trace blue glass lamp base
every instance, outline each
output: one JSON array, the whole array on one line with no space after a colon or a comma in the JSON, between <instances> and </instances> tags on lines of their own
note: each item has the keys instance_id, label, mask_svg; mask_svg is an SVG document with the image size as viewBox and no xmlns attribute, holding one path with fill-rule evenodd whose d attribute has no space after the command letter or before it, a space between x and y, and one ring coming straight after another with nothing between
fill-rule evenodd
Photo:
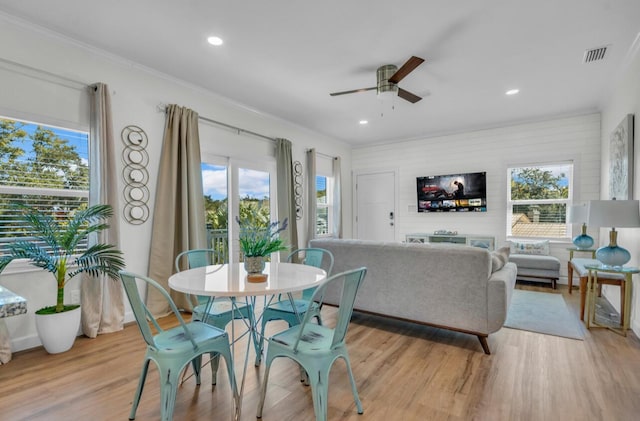
<instances>
[{"instance_id":1,"label":"blue glass lamp base","mask_svg":"<svg viewBox=\"0 0 640 421\"><path fill-rule=\"evenodd\" d=\"M573 240L572 239L574 246L578 249L588 249L592 247L594 243L594 241L592 237L588 235L584 234L576 236Z\"/></svg>"},{"instance_id":2,"label":"blue glass lamp base","mask_svg":"<svg viewBox=\"0 0 640 421\"><path fill-rule=\"evenodd\" d=\"M625 249L618 246L612 246L610 245L599 248L596 252L596 259L603 263L605 266L616 267L620 267L627 263L631 258L630 253Z\"/></svg>"}]
</instances>

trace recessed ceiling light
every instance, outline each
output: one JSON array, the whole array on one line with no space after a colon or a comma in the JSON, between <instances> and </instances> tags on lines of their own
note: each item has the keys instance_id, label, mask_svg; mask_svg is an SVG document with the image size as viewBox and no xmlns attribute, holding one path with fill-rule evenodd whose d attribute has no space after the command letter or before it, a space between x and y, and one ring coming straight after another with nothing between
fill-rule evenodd
<instances>
[{"instance_id":1,"label":"recessed ceiling light","mask_svg":"<svg viewBox=\"0 0 640 421\"><path fill-rule=\"evenodd\" d=\"M506 95L514 95L518 93L519 93L519 89L512 89L507 91L506 90Z\"/></svg>"},{"instance_id":2,"label":"recessed ceiling light","mask_svg":"<svg viewBox=\"0 0 640 421\"><path fill-rule=\"evenodd\" d=\"M223 44L223 40L220 38L216 36L212 36L207 38L208 43L215 46L219 46Z\"/></svg>"},{"instance_id":3,"label":"recessed ceiling light","mask_svg":"<svg viewBox=\"0 0 640 421\"><path fill-rule=\"evenodd\" d=\"M359 123L360 125L364 125L368 124L368 120L360 120Z\"/></svg>"}]
</instances>

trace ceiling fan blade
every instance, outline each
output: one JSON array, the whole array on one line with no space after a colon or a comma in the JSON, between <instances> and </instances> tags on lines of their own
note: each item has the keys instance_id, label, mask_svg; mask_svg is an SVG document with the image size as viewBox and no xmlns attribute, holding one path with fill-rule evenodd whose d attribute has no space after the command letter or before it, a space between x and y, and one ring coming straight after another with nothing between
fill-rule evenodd
<instances>
[{"instance_id":1,"label":"ceiling fan blade","mask_svg":"<svg viewBox=\"0 0 640 421\"><path fill-rule=\"evenodd\" d=\"M346 91L330 93L330 96L336 96L340 95L349 94L360 92L363 92L377 89L377 87L371 87L367 88L364 88Z\"/></svg>"},{"instance_id":2,"label":"ceiling fan blade","mask_svg":"<svg viewBox=\"0 0 640 421\"><path fill-rule=\"evenodd\" d=\"M389 79L389 82L397 84L399 82L417 67L425 61L424 59L414 56L413 56L403 64L401 68L396 71Z\"/></svg>"},{"instance_id":3,"label":"ceiling fan blade","mask_svg":"<svg viewBox=\"0 0 640 421\"><path fill-rule=\"evenodd\" d=\"M398 87L398 96L412 103L415 103L421 100L422 98L410 92Z\"/></svg>"}]
</instances>

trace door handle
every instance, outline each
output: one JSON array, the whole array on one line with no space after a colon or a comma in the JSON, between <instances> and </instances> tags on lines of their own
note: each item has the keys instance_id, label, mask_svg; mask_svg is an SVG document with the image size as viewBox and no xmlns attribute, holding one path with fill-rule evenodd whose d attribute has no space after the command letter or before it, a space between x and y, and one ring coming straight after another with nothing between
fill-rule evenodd
<instances>
[{"instance_id":1,"label":"door handle","mask_svg":"<svg viewBox=\"0 0 640 421\"><path fill-rule=\"evenodd\" d=\"M390 226L393 226L394 224L394 212L390 212L389 215L390 222Z\"/></svg>"}]
</instances>

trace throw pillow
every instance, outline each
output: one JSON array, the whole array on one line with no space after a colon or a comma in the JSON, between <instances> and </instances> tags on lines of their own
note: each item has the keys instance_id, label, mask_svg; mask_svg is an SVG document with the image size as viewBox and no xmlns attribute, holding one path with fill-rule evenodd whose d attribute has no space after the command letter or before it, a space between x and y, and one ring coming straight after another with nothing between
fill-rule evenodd
<instances>
[{"instance_id":1,"label":"throw pillow","mask_svg":"<svg viewBox=\"0 0 640 421\"><path fill-rule=\"evenodd\" d=\"M511 241L510 246L510 252L513 254L544 255L549 255L549 240L542 240L540 241Z\"/></svg>"},{"instance_id":2,"label":"throw pillow","mask_svg":"<svg viewBox=\"0 0 640 421\"><path fill-rule=\"evenodd\" d=\"M493 273L501 269L507 262L509 257L510 251L510 246L504 246L495 251L491 252L492 268L492 273Z\"/></svg>"}]
</instances>

